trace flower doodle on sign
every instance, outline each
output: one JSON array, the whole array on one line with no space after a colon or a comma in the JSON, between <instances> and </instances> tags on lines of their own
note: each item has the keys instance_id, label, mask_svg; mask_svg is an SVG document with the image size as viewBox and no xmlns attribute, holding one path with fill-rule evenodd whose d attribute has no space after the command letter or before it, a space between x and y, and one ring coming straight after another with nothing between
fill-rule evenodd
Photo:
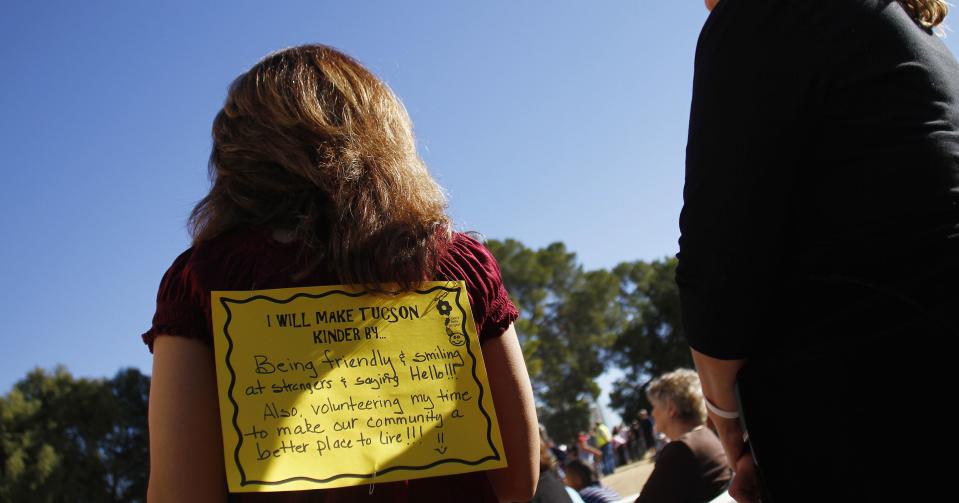
<instances>
[{"instance_id":1,"label":"flower doodle on sign","mask_svg":"<svg viewBox=\"0 0 959 503\"><path fill-rule=\"evenodd\" d=\"M447 316L452 312L452 307L449 302L444 300L437 301L437 308L438 312L442 315Z\"/></svg>"}]
</instances>

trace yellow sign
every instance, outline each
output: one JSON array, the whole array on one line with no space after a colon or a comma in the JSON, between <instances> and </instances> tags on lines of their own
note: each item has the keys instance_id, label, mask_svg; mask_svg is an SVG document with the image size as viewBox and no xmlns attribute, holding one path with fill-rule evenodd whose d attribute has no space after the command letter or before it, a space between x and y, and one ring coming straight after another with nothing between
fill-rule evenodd
<instances>
[{"instance_id":1,"label":"yellow sign","mask_svg":"<svg viewBox=\"0 0 959 503\"><path fill-rule=\"evenodd\" d=\"M486 371L464 282L428 282L418 290L390 297L349 286L316 287L249 291L214 291L212 301L217 376L227 478L230 492L308 490L437 476L506 467L506 463Z\"/></svg>"}]
</instances>

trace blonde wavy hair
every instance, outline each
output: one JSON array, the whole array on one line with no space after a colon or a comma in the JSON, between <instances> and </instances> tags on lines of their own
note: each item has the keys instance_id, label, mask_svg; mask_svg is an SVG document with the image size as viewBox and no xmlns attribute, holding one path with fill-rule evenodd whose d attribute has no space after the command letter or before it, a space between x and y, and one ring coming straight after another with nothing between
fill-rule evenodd
<instances>
[{"instance_id":1,"label":"blonde wavy hair","mask_svg":"<svg viewBox=\"0 0 959 503\"><path fill-rule=\"evenodd\" d=\"M699 377L695 371L688 369L677 369L653 380L648 386L646 392L648 397L661 403L672 403L676 408L679 420L699 425L705 423L707 416L707 411Z\"/></svg>"},{"instance_id":2,"label":"blonde wavy hair","mask_svg":"<svg viewBox=\"0 0 959 503\"><path fill-rule=\"evenodd\" d=\"M209 194L196 205L190 217L190 230L196 244L233 230L260 226L288 231L300 246L306 274L325 261L331 263L341 282L379 286L395 282L406 288L419 281L430 279L437 261L449 240L451 223L446 214L446 197L416 152L412 125L406 110L388 86L351 57L328 46L312 44L284 49L268 55L231 83L224 105L213 121L209 172L212 184Z\"/></svg>"},{"instance_id":3,"label":"blonde wavy hair","mask_svg":"<svg viewBox=\"0 0 959 503\"><path fill-rule=\"evenodd\" d=\"M931 29L942 23L948 12L948 3L944 0L897 0L916 22L927 29Z\"/></svg>"}]
</instances>

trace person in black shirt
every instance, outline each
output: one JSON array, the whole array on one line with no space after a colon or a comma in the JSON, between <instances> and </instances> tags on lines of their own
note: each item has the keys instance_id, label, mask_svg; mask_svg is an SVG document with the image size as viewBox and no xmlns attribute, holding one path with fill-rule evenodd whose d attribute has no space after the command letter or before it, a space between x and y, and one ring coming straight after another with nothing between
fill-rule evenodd
<instances>
[{"instance_id":1,"label":"person in black shirt","mask_svg":"<svg viewBox=\"0 0 959 503\"><path fill-rule=\"evenodd\" d=\"M740 501L799 499L884 500L896 491L925 490L944 478L914 476L908 469L935 470L931 457L887 478L881 426L875 415L891 400L943 396L950 360L943 348L959 331L959 64L932 28L946 15L942 0L706 0L713 9L701 33L696 53L677 276L684 328L717 429L737 474L729 491ZM745 419L750 441L747 447L739 419ZM811 447L830 437L826 451Z\"/></svg>"},{"instance_id":2,"label":"person in black shirt","mask_svg":"<svg viewBox=\"0 0 959 503\"><path fill-rule=\"evenodd\" d=\"M653 407L653 414L656 419L656 430L662 432L668 438L668 442L657 457L655 466L635 502L640 503L697 503L710 501L724 492L731 478L731 471L719 439L705 424L707 416L698 375L690 369L678 369L655 378L647 387L646 394Z\"/></svg>"},{"instance_id":3,"label":"person in black shirt","mask_svg":"<svg viewBox=\"0 0 959 503\"><path fill-rule=\"evenodd\" d=\"M639 418L639 424L642 431L642 437L644 444L644 454L651 448L656 448L656 442L653 431L653 424L646 409L640 409L638 416Z\"/></svg>"}]
</instances>

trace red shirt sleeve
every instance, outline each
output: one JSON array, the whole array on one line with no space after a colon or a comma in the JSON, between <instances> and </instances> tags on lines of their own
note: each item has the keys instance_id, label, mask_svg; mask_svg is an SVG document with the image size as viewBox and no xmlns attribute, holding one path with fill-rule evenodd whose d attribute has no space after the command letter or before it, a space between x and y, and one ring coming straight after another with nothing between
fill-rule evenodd
<instances>
[{"instance_id":1,"label":"red shirt sleeve","mask_svg":"<svg viewBox=\"0 0 959 503\"><path fill-rule=\"evenodd\" d=\"M439 279L461 280L465 282L480 342L484 343L488 339L500 336L519 316L518 311L510 299L502 280L501 272L498 263L489 250L481 243L465 234L455 232L446 257L439 263Z\"/></svg>"},{"instance_id":2,"label":"red shirt sleeve","mask_svg":"<svg viewBox=\"0 0 959 503\"><path fill-rule=\"evenodd\" d=\"M206 311L209 307L209 300L202 290L196 287L195 275L193 273L191 259L193 252L192 247L179 256L164 275L161 281L157 297L157 306L150 329L142 335L142 339L152 353L156 335L171 335L198 339L212 346L212 333L207 321Z\"/></svg>"}]
</instances>

